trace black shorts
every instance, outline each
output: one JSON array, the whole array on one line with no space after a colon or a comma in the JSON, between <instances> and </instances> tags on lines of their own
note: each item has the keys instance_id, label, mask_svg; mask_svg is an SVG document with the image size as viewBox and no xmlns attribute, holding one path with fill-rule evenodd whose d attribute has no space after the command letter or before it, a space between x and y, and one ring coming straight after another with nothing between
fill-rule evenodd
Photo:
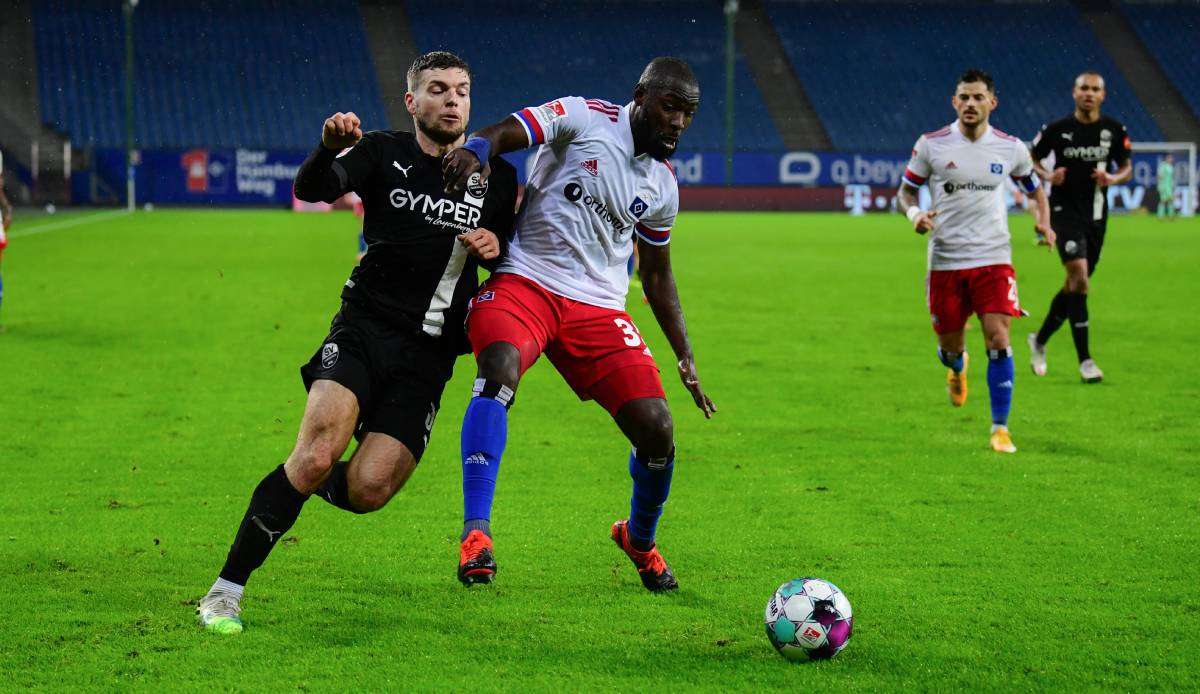
<instances>
[{"instance_id":1,"label":"black shorts","mask_svg":"<svg viewBox=\"0 0 1200 694\"><path fill-rule=\"evenodd\" d=\"M1094 221L1081 219L1071 216L1051 215L1051 225L1056 235L1056 244L1062 263L1078 259L1086 259L1089 276L1093 273L1099 261L1105 234L1106 220Z\"/></svg>"},{"instance_id":2,"label":"black shorts","mask_svg":"<svg viewBox=\"0 0 1200 694\"><path fill-rule=\"evenodd\" d=\"M358 400L360 414L355 436L360 441L370 431L389 435L403 443L419 461L428 442L445 385L450 378L457 355L453 349L424 336L383 321L367 311L344 302L332 321L329 334L310 360L299 369L306 389L317 379L333 380L351 390Z\"/></svg>"}]
</instances>

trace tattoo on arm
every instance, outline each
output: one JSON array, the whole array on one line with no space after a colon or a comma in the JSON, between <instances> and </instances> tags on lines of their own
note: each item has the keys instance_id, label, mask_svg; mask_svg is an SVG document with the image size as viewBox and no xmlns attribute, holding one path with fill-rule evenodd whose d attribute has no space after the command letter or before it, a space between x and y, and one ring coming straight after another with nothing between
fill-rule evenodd
<instances>
[{"instance_id":1,"label":"tattoo on arm","mask_svg":"<svg viewBox=\"0 0 1200 694\"><path fill-rule=\"evenodd\" d=\"M919 206L919 190L906 183L902 183L897 194L897 209L902 214L907 214L909 208L915 206Z\"/></svg>"}]
</instances>

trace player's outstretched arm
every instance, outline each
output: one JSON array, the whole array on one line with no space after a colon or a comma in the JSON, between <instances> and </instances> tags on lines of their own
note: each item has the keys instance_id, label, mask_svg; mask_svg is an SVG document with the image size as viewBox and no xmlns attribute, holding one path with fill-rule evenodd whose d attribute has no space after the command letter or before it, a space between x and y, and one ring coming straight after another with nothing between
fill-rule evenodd
<instances>
[{"instance_id":1,"label":"player's outstretched arm","mask_svg":"<svg viewBox=\"0 0 1200 694\"><path fill-rule=\"evenodd\" d=\"M513 115L499 122L488 126L472 134L463 146L453 150L444 157L442 166L446 193L455 193L464 190L471 175L479 171L482 181L486 181L491 171L487 163L491 156L515 151L527 148L530 144L525 130Z\"/></svg>"},{"instance_id":2,"label":"player's outstretched arm","mask_svg":"<svg viewBox=\"0 0 1200 694\"><path fill-rule=\"evenodd\" d=\"M638 241L639 272L643 285L643 290L657 321L668 340L676 357L679 374L685 386L691 394L696 405L708 419L717 411L714 403L703 391L696 370L695 362L670 262L669 245L658 246Z\"/></svg>"},{"instance_id":3,"label":"player's outstretched arm","mask_svg":"<svg viewBox=\"0 0 1200 694\"><path fill-rule=\"evenodd\" d=\"M363 135L359 118L352 112L343 113L338 112L326 119L323 126L321 143L305 160L298 171L294 184L294 192L296 197L307 202L321 202L331 203L351 189L351 180L334 170L333 165L339 152L358 143Z\"/></svg>"},{"instance_id":4,"label":"player's outstretched arm","mask_svg":"<svg viewBox=\"0 0 1200 694\"><path fill-rule=\"evenodd\" d=\"M897 209L910 220L916 233L923 234L933 229L933 220L937 215L937 211L922 211L919 206L919 189L905 182L900 185L897 195Z\"/></svg>"}]
</instances>

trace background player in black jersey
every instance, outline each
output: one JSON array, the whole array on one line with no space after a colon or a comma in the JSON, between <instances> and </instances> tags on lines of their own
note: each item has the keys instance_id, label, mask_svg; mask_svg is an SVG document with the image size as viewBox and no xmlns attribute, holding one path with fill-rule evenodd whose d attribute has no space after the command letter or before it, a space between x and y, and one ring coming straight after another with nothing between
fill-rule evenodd
<instances>
[{"instance_id":1,"label":"background player in black jersey","mask_svg":"<svg viewBox=\"0 0 1200 694\"><path fill-rule=\"evenodd\" d=\"M240 605L245 582L295 521L305 501L314 492L337 507L360 513L379 509L404 485L424 451L454 360L469 349L463 327L468 302L478 289L477 262L498 259L512 227L516 196L516 170L501 158L491 159L491 175L484 184L475 179L460 193L444 193L440 158L463 142L469 116L471 77L467 64L451 53L437 52L418 57L408 72L407 109L413 115L414 132L380 131L364 133L354 113L336 113L324 122L321 143L298 170L294 192L301 200L331 202L352 189L362 198L365 207L364 234L369 249L341 291L343 303L321 347L300 370L309 394L296 445L290 456L257 485L218 579L198 606L199 619L209 630L225 633L241 632ZM338 462L353 435L361 442L348 462Z\"/></svg>"},{"instance_id":2,"label":"background player in black jersey","mask_svg":"<svg viewBox=\"0 0 1200 694\"><path fill-rule=\"evenodd\" d=\"M1054 298L1040 331L1028 335L1033 372L1040 377L1047 371L1045 345L1065 319L1070 321L1082 379L1086 382L1099 382L1104 376L1091 357L1089 348L1087 296L1090 278L1099 260L1105 234L1108 213L1106 187L1130 180L1132 173L1130 154L1131 143L1124 124L1101 114L1100 109L1105 97L1104 79L1096 72L1086 72L1077 76L1073 90L1075 108L1072 115L1044 126L1033 141L1032 155L1037 173L1052 184L1050 200L1052 226L1057 233L1057 247L1066 271L1066 282ZM1042 163L1052 152L1055 156L1055 169L1049 172Z\"/></svg>"}]
</instances>

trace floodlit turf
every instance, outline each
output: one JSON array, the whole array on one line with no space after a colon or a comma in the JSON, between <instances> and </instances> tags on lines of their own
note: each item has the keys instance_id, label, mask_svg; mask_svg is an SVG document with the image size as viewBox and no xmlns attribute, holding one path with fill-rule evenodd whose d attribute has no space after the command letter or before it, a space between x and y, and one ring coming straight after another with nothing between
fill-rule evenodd
<instances>
[{"instance_id":1,"label":"floodlit turf","mask_svg":"<svg viewBox=\"0 0 1200 694\"><path fill-rule=\"evenodd\" d=\"M675 227L674 260L702 378L721 412L705 422L671 369L670 354L645 305L631 307L660 362L676 419L680 459L659 540L683 587L676 596L648 595L606 532L628 509L627 444L597 405L579 403L546 362L530 371L513 412L494 516L500 574L495 586L465 590L454 578L460 517L458 432L474 368L464 357L446 394L429 451L409 486L380 513L353 517L314 499L247 589L245 634L230 638L203 633L194 622L194 603L216 576L252 488L291 448L304 399L297 368L322 341L356 247L352 217L264 211L158 211L33 232L64 217L17 223L3 261L0 487L0 569L5 627L0 633L0 686L226 689L797 690L1052 690L1200 688L1200 363L1196 358L1200 222L1114 218L1090 303L1094 355L1107 376L1100 386L1080 384L1067 331L1050 343L1050 375L1033 377L1023 336L1036 327L1062 274L1056 257L1031 245L1028 218L1015 222L1021 300L1034 316L1016 323L1015 457L991 453L980 330L967 334L976 355L967 407L950 408L923 301L924 245L898 216L687 214ZM855 633L847 649L831 663L792 664L775 655L763 632L763 605L780 582L811 574L840 585L855 608Z\"/></svg>"}]
</instances>

